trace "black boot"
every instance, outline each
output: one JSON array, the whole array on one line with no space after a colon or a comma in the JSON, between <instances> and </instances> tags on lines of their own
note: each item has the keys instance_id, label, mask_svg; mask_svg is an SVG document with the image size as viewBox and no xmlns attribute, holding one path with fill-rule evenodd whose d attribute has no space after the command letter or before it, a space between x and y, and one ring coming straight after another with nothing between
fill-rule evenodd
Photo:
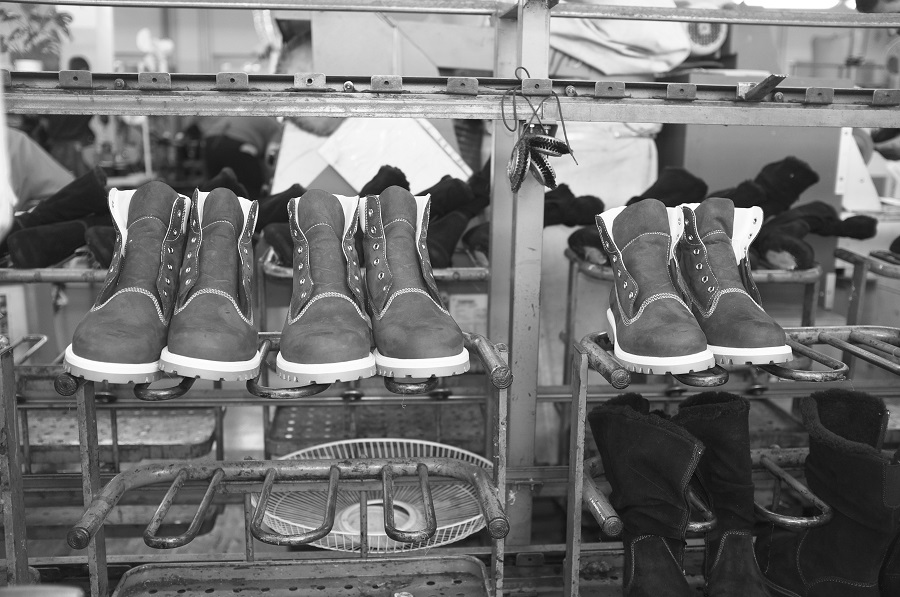
<instances>
[{"instance_id":1,"label":"black boot","mask_svg":"<svg viewBox=\"0 0 900 597\"><path fill-rule=\"evenodd\" d=\"M482 253L486 259L489 255L490 243L490 222L483 222L466 231L462 238L463 243L467 249L475 253Z\"/></svg>"},{"instance_id":2,"label":"black boot","mask_svg":"<svg viewBox=\"0 0 900 597\"><path fill-rule=\"evenodd\" d=\"M416 195L420 196L429 195L431 208L430 222L437 222L452 212L459 212L467 221L480 213L488 205L482 201L478 201L472 190L466 182L446 175L438 183Z\"/></svg>"},{"instance_id":3,"label":"black boot","mask_svg":"<svg viewBox=\"0 0 900 597\"><path fill-rule=\"evenodd\" d=\"M704 446L683 428L656 414L649 414L649 402L637 394L626 394L613 399L591 411L588 420L602 459L606 477L612 488L610 500L624 524L623 540L625 553L623 591L624 597L692 597L697 594L688 584L683 572L684 537L690 514L687 496L689 482L703 453Z\"/></svg>"},{"instance_id":4,"label":"black boot","mask_svg":"<svg viewBox=\"0 0 900 597\"><path fill-rule=\"evenodd\" d=\"M594 196L588 195L576 197L567 185L561 184L556 188L545 193L544 214L544 227L561 224L568 226L589 226L595 223L595 216L605 211L605 206L602 200Z\"/></svg>"},{"instance_id":5,"label":"black boot","mask_svg":"<svg viewBox=\"0 0 900 597\"><path fill-rule=\"evenodd\" d=\"M804 597L881 597L879 575L892 543L900 530L900 453L887 458L881 450L887 419L887 411L882 400L861 392L833 389L813 394L801 401L801 413L810 437L809 455L805 462L806 481L810 490L833 508L833 519L826 524L797 533L771 529L757 540L756 549L758 561L774 594Z\"/></svg>"},{"instance_id":6,"label":"black boot","mask_svg":"<svg viewBox=\"0 0 900 597\"><path fill-rule=\"evenodd\" d=\"M886 560L881 572L880 581L881 597L895 597L900 595L900 534L895 539L891 552Z\"/></svg>"},{"instance_id":7,"label":"black boot","mask_svg":"<svg viewBox=\"0 0 900 597\"><path fill-rule=\"evenodd\" d=\"M603 244L598 230L596 226L588 226L577 230L568 237L568 246L576 255L587 262L602 265L608 265L608 259L603 250Z\"/></svg>"},{"instance_id":8,"label":"black boot","mask_svg":"<svg viewBox=\"0 0 900 597\"><path fill-rule=\"evenodd\" d=\"M283 229L288 230L288 204L292 198L300 197L307 191L300 184L295 184L285 190L279 193L260 200L258 209L257 228L262 229L273 223L282 223L286 226ZM237 196L247 198L246 194ZM290 258L286 263L291 263Z\"/></svg>"},{"instance_id":9,"label":"black boot","mask_svg":"<svg viewBox=\"0 0 900 597\"><path fill-rule=\"evenodd\" d=\"M672 420L685 428L706 447L697 470L708 502L717 518L717 527L707 534L704 571L708 597L770 597L753 552L752 531L755 519L748 415L749 403L736 395L720 392L704 392L681 402L678 413Z\"/></svg>"},{"instance_id":10,"label":"black boot","mask_svg":"<svg viewBox=\"0 0 900 597\"><path fill-rule=\"evenodd\" d=\"M398 168L387 165L383 165L372 179L363 186L359 193L360 198L369 195L379 195L390 186L398 186L409 191L409 184L403 172Z\"/></svg>"},{"instance_id":11,"label":"black boot","mask_svg":"<svg viewBox=\"0 0 900 597\"><path fill-rule=\"evenodd\" d=\"M38 226L76 220L92 214L109 214L108 197L106 186L107 180L104 171L97 167L71 182L42 202L29 212L21 214L15 218L13 231Z\"/></svg>"},{"instance_id":12,"label":"black boot","mask_svg":"<svg viewBox=\"0 0 900 597\"><path fill-rule=\"evenodd\" d=\"M427 247L432 267L437 268L451 268L453 254L458 243L470 220L468 215L460 211L452 211L430 224L427 239Z\"/></svg>"},{"instance_id":13,"label":"black boot","mask_svg":"<svg viewBox=\"0 0 900 597\"><path fill-rule=\"evenodd\" d=\"M277 222L267 225L263 230L263 236L266 241L273 249L280 264L286 267L291 267L293 256L293 239L291 235L290 224L286 222Z\"/></svg>"},{"instance_id":14,"label":"black boot","mask_svg":"<svg viewBox=\"0 0 900 597\"><path fill-rule=\"evenodd\" d=\"M112 219L109 213L101 215L94 215L76 220L39 226L13 232L7 239L11 263L14 268L41 268L53 266L73 255L76 250L86 244L85 235L87 229L92 226L112 226Z\"/></svg>"},{"instance_id":15,"label":"black boot","mask_svg":"<svg viewBox=\"0 0 900 597\"><path fill-rule=\"evenodd\" d=\"M653 198L659 200L668 207L675 207L687 203L698 203L706 197L708 187L705 182L685 169L676 167L666 167L660 172L657 181L643 193L628 200L628 206L646 198Z\"/></svg>"},{"instance_id":16,"label":"black boot","mask_svg":"<svg viewBox=\"0 0 900 597\"><path fill-rule=\"evenodd\" d=\"M88 249L96 261L102 269L108 269L111 263L115 249L116 233L115 228L111 225L103 225L101 226L91 226L84 232L85 243Z\"/></svg>"},{"instance_id":17,"label":"black boot","mask_svg":"<svg viewBox=\"0 0 900 597\"><path fill-rule=\"evenodd\" d=\"M241 184L232 168L228 167L224 167L220 172L197 187L202 192L210 192L218 188L226 188L232 191L238 197L249 198L249 194L246 188Z\"/></svg>"},{"instance_id":18,"label":"black boot","mask_svg":"<svg viewBox=\"0 0 900 597\"><path fill-rule=\"evenodd\" d=\"M767 201L759 206L763 208L765 218L776 215L789 209L804 191L819 181L819 176L807 163L793 156L790 156L779 161L768 164L762 168L753 181L758 184L766 191Z\"/></svg>"}]
</instances>

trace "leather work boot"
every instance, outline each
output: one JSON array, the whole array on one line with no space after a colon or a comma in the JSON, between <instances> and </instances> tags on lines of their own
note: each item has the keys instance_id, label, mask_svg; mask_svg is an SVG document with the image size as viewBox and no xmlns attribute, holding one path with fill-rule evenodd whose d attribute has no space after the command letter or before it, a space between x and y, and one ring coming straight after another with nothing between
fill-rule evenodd
<instances>
[{"instance_id":1,"label":"leather work boot","mask_svg":"<svg viewBox=\"0 0 900 597\"><path fill-rule=\"evenodd\" d=\"M51 267L71 257L75 251L86 244L86 231L91 227L112 225L109 213L86 216L77 220L44 225L17 231L9 234L7 238L10 260L13 268L38 268Z\"/></svg>"},{"instance_id":2,"label":"leather work boot","mask_svg":"<svg viewBox=\"0 0 900 597\"><path fill-rule=\"evenodd\" d=\"M682 232L683 222L680 210L667 210L662 203L654 199L646 199L630 206L611 209L597 216L596 221L609 262L615 273L614 285L610 293L607 317L614 340L616 358L629 370L642 373L686 373L705 370L714 366L714 358L707 346L706 337L673 282L674 251Z\"/></svg>"},{"instance_id":3,"label":"leather work boot","mask_svg":"<svg viewBox=\"0 0 900 597\"><path fill-rule=\"evenodd\" d=\"M894 597L900 594L900 533L894 540L892 549L882 568L880 576L880 581L881 597Z\"/></svg>"},{"instance_id":4,"label":"leather work boot","mask_svg":"<svg viewBox=\"0 0 900 597\"><path fill-rule=\"evenodd\" d=\"M365 312L362 281L354 238L357 228L358 197L335 196L320 190L311 190L287 204L293 242L293 292L277 358L277 371L282 378L306 384L356 380L374 375L376 370L369 319Z\"/></svg>"},{"instance_id":5,"label":"leather work boot","mask_svg":"<svg viewBox=\"0 0 900 597\"><path fill-rule=\"evenodd\" d=\"M649 413L649 402L638 394L624 394L597 407L588 414L588 422L600 453L606 478L611 487L610 502L623 521L624 564L623 597L693 597L698 593L689 586L682 570L686 528L690 517L688 486L704 451L704 445L684 429L656 413Z\"/></svg>"},{"instance_id":6,"label":"leather work boot","mask_svg":"<svg viewBox=\"0 0 900 597\"><path fill-rule=\"evenodd\" d=\"M251 240L256 222L257 202L237 197L230 189L220 188L208 193L195 191L190 223L190 233L180 275L179 291L166 346L160 358L160 369L185 377L197 377L208 380L239 381L253 378L258 375L261 357L258 351L258 333L254 327L251 302L254 268Z\"/></svg>"},{"instance_id":7,"label":"leather work boot","mask_svg":"<svg viewBox=\"0 0 900 597\"><path fill-rule=\"evenodd\" d=\"M161 182L150 182L133 191L110 190L109 207L117 235L113 258L103 287L93 307L76 328L72 343L66 350L64 364L66 371L89 380L117 383L148 383L160 378L159 362L160 354L165 345L178 286L178 275L184 249L185 235L191 201Z\"/></svg>"},{"instance_id":8,"label":"leather work boot","mask_svg":"<svg viewBox=\"0 0 900 597\"><path fill-rule=\"evenodd\" d=\"M685 292L716 361L722 364L762 364L786 362L793 358L783 330L761 307L761 298L750 273L748 249L763 223L760 208L735 209L730 199L710 198L699 204L682 205L686 230L678 245L677 251Z\"/></svg>"},{"instance_id":9,"label":"leather work boot","mask_svg":"<svg viewBox=\"0 0 900 597\"><path fill-rule=\"evenodd\" d=\"M469 359L461 330L443 305L434 279L427 249L427 234L429 218L429 196L417 197L399 187L390 187L378 196L372 195L360 198L359 216L364 235L366 282L376 348L375 357L379 374L388 377L430 378L459 374L469 370Z\"/></svg>"},{"instance_id":10,"label":"leather work boot","mask_svg":"<svg viewBox=\"0 0 900 597\"><path fill-rule=\"evenodd\" d=\"M889 413L881 399L861 392L832 389L814 394L801 400L801 415L810 437L809 453L804 464L807 485L811 491L833 508L833 518L825 524L798 533L771 528L757 539L756 550L759 563L770 587L775 595L807 597L894 597L896 593L885 593L879 587L879 576L890 549L900 530L900 451L887 457L881 449Z\"/></svg>"},{"instance_id":11,"label":"leather work boot","mask_svg":"<svg viewBox=\"0 0 900 597\"><path fill-rule=\"evenodd\" d=\"M704 443L706 449L700 460L697 471L706 499L717 519L717 526L706 535L704 575L706 580L706 596L711 597L771 597L754 555L752 532L755 521L748 413L750 408L748 401L736 395L723 392L705 392L686 399L680 404L678 414L671 419Z\"/></svg>"}]
</instances>

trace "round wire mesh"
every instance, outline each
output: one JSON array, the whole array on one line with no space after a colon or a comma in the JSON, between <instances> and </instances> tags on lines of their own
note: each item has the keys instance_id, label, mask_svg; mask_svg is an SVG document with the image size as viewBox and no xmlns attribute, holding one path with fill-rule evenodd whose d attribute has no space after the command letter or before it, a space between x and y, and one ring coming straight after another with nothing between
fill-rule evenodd
<instances>
[{"instance_id":1,"label":"round wire mesh","mask_svg":"<svg viewBox=\"0 0 900 597\"><path fill-rule=\"evenodd\" d=\"M473 489L459 481L440 478L440 482L430 483L438 529L431 539L420 543L401 543L388 538L383 527L383 493L380 489L366 491L368 540L369 552L384 553L420 550L458 541L482 529L485 525L481 509ZM390 459L451 458L488 469L492 467L490 461L476 454L453 446L422 440L383 438L366 438L332 442L308 448L286 455L282 459ZM263 521L274 531L284 534L299 534L316 528L321 524L325 510L327 493L324 489L298 492L272 493ZM329 535L311 545L338 551L356 552L360 551L360 491L348 490L339 484L334 527ZM416 530L424 525L424 507L418 482L401 484L398 478L394 485L395 523L400 530Z\"/></svg>"}]
</instances>

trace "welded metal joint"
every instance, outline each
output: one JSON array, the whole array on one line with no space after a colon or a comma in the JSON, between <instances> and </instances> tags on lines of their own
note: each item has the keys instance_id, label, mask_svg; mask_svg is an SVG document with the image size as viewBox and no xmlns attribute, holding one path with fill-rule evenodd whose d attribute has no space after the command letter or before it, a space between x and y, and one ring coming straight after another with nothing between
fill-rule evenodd
<instances>
[{"instance_id":1,"label":"welded metal joint","mask_svg":"<svg viewBox=\"0 0 900 597\"><path fill-rule=\"evenodd\" d=\"M479 334L463 332L465 345L469 352L477 354L489 374L490 381L496 389L506 389L512 384L513 376L509 367L500 355L501 349L499 345L493 344L490 340Z\"/></svg>"},{"instance_id":2,"label":"welded metal joint","mask_svg":"<svg viewBox=\"0 0 900 597\"><path fill-rule=\"evenodd\" d=\"M805 104L818 105L826 105L834 103L834 88L814 87L806 88L805 97L803 103Z\"/></svg>"},{"instance_id":3,"label":"welded metal joint","mask_svg":"<svg viewBox=\"0 0 900 597\"><path fill-rule=\"evenodd\" d=\"M830 521L833 515L831 507L814 494L805 486L779 466L768 456L764 454L759 456L759 463L775 477L778 485L784 483L809 503L816 507L820 513L810 517L797 517L780 514L774 511L778 504L773 504L772 511L757 503L754 504L757 515L774 524L792 530L801 530L823 525Z\"/></svg>"},{"instance_id":4,"label":"welded metal joint","mask_svg":"<svg viewBox=\"0 0 900 597\"><path fill-rule=\"evenodd\" d=\"M225 474L222 469L217 469L214 473L195 515L191 522L187 531L180 535L168 537L160 537L156 534L163 522L178 492L187 480L188 474L185 469L180 472L168 490L143 535L144 542L150 547L158 549L170 549L185 546L196 538L206 517L217 489Z\"/></svg>"},{"instance_id":5,"label":"welded metal joint","mask_svg":"<svg viewBox=\"0 0 900 597\"><path fill-rule=\"evenodd\" d=\"M383 485L384 507L384 526L386 534L395 541L405 543L418 543L426 541L435 535L437 528L435 509L428 478L428 467L423 463L419 463L416 468L419 479L419 484L424 507L425 521L425 527L419 530L410 530L402 531L395 526L394 509L393 468L389 465L385 466L381 473Z\"/></svg>"},{"instance_id":6,"label":"welded metal joint","mask_svg":"<svg viewBox=\"0 0 900 597\"><path fill-rule=\"evenodd\" d=\"M542 96L549 96L552 92L552 82L550 79L534 78L523 78L521 82L521 91L523 95Z\"/></svg>"},{"instance_id":7,"label":"welded metal joint","mask_svg":"<svg viewBox=\"0 0 900 597\"><path fill-rule=\"evenodd\" d=\"M403 92L402 76L393 75L375 75L371 77L370 84L372 92L395 93Z\"/></svg>"},{"instance_id":8,"label":"welded metal joint","mask_svg":"<svg viewBox=\"0 0 900 597\"><path fill-rule=\"evenodd\" d=\"M322 524L315 529L303 533L288 535L263 530L262 525L267 507L277 475L275 468L270 468L266 472L262 488L256 508L253 514L250 530L251 534L259 541L269 544L283 546L296 546L305 545L323 538L331 532L335 519L338 486L340 478L340 469L336 466L332 466L329 471L324 518Z\"/></svg>"},{"instance_id":9,"label":"welded metal joint","mask_svg":"<svg viewBox=\"0 0 900 597\"><path fill-rule=\"evenodd\" d=\"M471 77L448 77L447 82L446 91L448 94L463 95L477 95L479 91L479 82L477 78Z\"/></svg>"},{"instance_id":10,"label":"welded metal joint","mask_svg":"<svg viewBox=\"0 0 900 597\"><path fill-rule=\"evenodd\" d=\"M295 73L293 87L295 90L318 91L322 91L326 90L326 77L324 73Z\"/></svg>"},{"instance_id":11,"label":"welded metal joint","mask_svg":"<svg viewBox=\"0 0 900 597\"><path fill-rule=\"evenodd\" d=\"M170 73L154 73L144 72L138 74L138 80L137 89L143 91L172 90L172 79Z\"/></svg>"},{"instance_id":12,"label":"welded metal joint","mask_svg":"<svg viewBox=\"0 0 900 597\"><path fill-rule=\"evenodd\" d=\"M684 83L668 83L666 90L666 100L691 101L696 100L697 94L697 88L696 84Z\"/></svg>"},{"instance_id":13,"label":"welded metal joint","mask_svg":"<svg viewBox=\"0 0 900 597\"><path fill-rule=\"evenodd\" d=\"M624 524L604 493L599 489L594 478L594 469L599 460L599 456L584 461L584 478L582 492L582 500L601 528L602 532L609 537L618 537L624 529Z\"/></svg>"}]
</instances>

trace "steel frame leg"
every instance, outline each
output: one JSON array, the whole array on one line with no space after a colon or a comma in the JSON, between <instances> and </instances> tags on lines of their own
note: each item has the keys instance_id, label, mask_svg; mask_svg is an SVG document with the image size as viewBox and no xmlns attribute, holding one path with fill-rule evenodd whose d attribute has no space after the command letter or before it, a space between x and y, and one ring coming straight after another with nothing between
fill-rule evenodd
<instances>
[{"instance_id":1,"label":"steel frame leg","mask_svg":"<svg viewBox=\"0 0 900 597\"><path fill-rule=\"evenodd\" d=\"M585 428L588 381L588 358L580 344L570 344L575 349L571 363L572 382L572 394L570 440L570 455L567 506L566 555L564 565L564 597L579 597L579 587L581 534L584 473Z\"/></svg>"},{"instance_id":2,"label":"steel frame leg","mask_svg":"<svg viewBox=\"0 0 900 597\"><path fill-rule=\"evenodd\" d=\"M75 395L77 408L84 505L88 508L95 497L101 490L99 451L97 428L97 415L94 391L94 382L86 381L80 385ZM108 593L108 579L105 536L102 526L91 539L87 550L91 597L106 597Z\"/></svg>"},{"instance_id":3,"label":"steel frame leg","mask_svg":"<svg viewBox=\"0 0 900 597\"><path fill-rule=\"evenodd\" d=\"M869 271L869 265L868 260L859 260L862 262L854 262L854 268L848 305L846 325L858 325L860 316L865 299L867 275ZM846 351L842 353L841 359L849 368L848 378L853 379L855 372L855 357L850 353Z\"/></svg>"},{"instance_id":4,"label":"steel frame leg","mask_svg":"<svg viewBox=\"0 0 900 597\"><path fill-rule=\"evenodd\" d=\"M506 483L508 440L509 397L508 389L498 389L489 384L488 398L495 402L493 426L493 451L490 457L494 464L494 489L503 508L507 512L508 506ZM505 539L493 539L492 544L492 556L491 560L493 583L493 597L502 597L504 589L504 571ZM506 352L501 352L504 362L506 361Z\"/></svg>"},{"instance_id":5,"label":"steel frame leg","mask_svg":"<svg viewBox=\"0 0 900 597\"><path fill-rule=\"evenodd\" d=\"M0 410L0 498L2 498L6 556L6 584L12 586L31 583L28 565L26 528L25 524L23 484L20 456L20 446L16 408L16 386L13 365L13 354L8 338L0 336L0 367L2 371L0 394L3 404Z\"/></svg>"}]
</instances>

